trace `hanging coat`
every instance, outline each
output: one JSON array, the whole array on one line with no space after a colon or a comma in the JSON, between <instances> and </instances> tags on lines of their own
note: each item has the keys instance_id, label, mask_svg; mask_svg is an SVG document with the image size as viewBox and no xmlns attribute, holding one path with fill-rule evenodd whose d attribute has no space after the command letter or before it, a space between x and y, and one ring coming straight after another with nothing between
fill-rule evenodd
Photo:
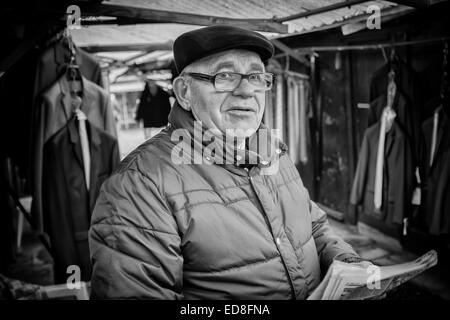
<instances>
[{"instance_id":1,"label":"hanging coat","mask_svg":"<svg viewBox=\"0 0 450 320\"><path fill-rule=\"evenodd\" d=\"M43 151L43 146L47 140L67 123L71 116L72 110L71 100L69 88L69 84L65 75L62 75L58 81L41 95L34 119L33 130L31 167L32 173L32 194L33 198L32 209L32 215L39 232L43 232L41 195L42 181ZM85 113L90 123L114 136L117 136L115 122L110 104L109 94L102 88L83 77L83 93L81 110Z\"/></svg>"},{"instance_id":2,"label":"hanging coat","mask_svg":"<svg viewBox=\"0 0 450 320\"><path fill-rule=\"evenodd\" d=\"M425 222L430 234L434 235L449 234L450 230L450 124L448 115L442 109L439 113L439 119L437 133L436 146L433 161L430 166L431 143L433 128L433 117L426 120L422 126L423 138L424 138L422 158L422 166L423 186L422 190L424 200L421 204Z\"/></svg>"},{"instance_id":3,"label":"hanging coat","mask_svg":"<svg viewBox=\"0 0 450 320\"><path fill-rule=\"evenodd\" d=\"M90 226L90 219L102 182L114 171L120 160L117 139L111 135L86 122L87 129L90 145L90 184L88 192L84 176L84 171L80 138L77 129L75 116L70 121L46 142L44 148L44 160L42 194L42 202L43 206L45 231L49 235L55 266L55 283L65 283L68 276L66 272L68 266L73 265L80 267L82 281L90 281L91 267L89 255L88 237L88 230Z\"/></svg>"},{"instance_id":4,"label":"hanging coat","mask_svg":"<svg viewBox=\"0 0 450 320\"><path fill-rule=\"evenodd\" d=\"M420 152L420 129L420 114L414 109L414 105L401 89L397 88L392 107L397 114L396 121L403 131L407 135L412 147L415 151L413 154L413 163L417 166ZM369 112L368 124L374 125L380 118L384 108L387 104L387 95L383 93L372 103Z\"/></svg>"},{"instance_id":5,"label":"hanging coat","mask_svg":"<svg viewBox=\"0 0 450 320\"><path fill-rule=\"evenodd\" d=\"M419 158L420 148L420 133L421 113L421 109L424 103L424 96L423 87L420 83L417 73L411 68L401 59L395 58L393 62L389 62L384 65L373 74L370 84L370 102L374 101L383 95L386 102L388 82L388 75L392 68L395 73L395 81L397 88L397 92L401 92L400 98L396 95L393 107L399 116L398 121L402 128L408 136L414 151L415 163L416 165ZM368 122L368 126L371 126L379 120L382 110L387 104L383 103L381 109L373 110L371 108Z\"/></svg>"},{"instance_id":6,"label":"hanging coat","mask_svg":"<svg viewBox=\"0 0 450 320\"><path fill-rule=\"evenodd\" d=\"M414 170L412 163L412 151L410 143L406 135L398 123L396 119L393 123L391 128L386 135L385 142L385 151L384 155L382 205L380 210L375 210L374 200L375 178L377 158L378 142L381 123L380 121L366 130L363 140L351 193L350 203L356 205L361 205L364 213L380 220L386 221L390 225L402 223L404 216L408 214L412 197L413 186ZM382 99L376 99L375 104L382 103Z\"/></svg>"},{"instance_id":7,"label":"hanging coat","mask_svg":"<svg viewBox=\"0 0 450 320\"><path fill-rule=\"evenodd\" d=\"M55 83L63 73L70 61L70 52L66 40L63 38L56 43L45 50L39 57L37 63L35 80L34 97L36 97ZM101 74L101 69L99 64L95 58L91 55L79 48L76 48L75 62L80 67L80 71L83 76L90 81L93 82L102 87L104 86Z\"/></svg>"}]
</instances>

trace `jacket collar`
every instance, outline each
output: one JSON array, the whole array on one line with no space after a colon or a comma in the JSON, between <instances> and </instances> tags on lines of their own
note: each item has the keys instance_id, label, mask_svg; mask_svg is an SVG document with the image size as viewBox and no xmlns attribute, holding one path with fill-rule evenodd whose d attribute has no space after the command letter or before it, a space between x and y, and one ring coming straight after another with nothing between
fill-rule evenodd
<instances>
[{"instance_id":1,"label":"jacket collar","mask_svg":"<svg viewBox=\"0 0 450 320\"><path fill-rule=\"evenodd\" d=\"M79 144L80 140L77 126L76 121L76 117L74 113L71 119L70 119L68 123L68 127L70 142L75 145ZM101 143L101 139L100 138L99 133L97 130L93 130L91 125L89 121L87 119L86 122L86 127L88 135L88 139L91 146L98 149Z\"/></svg>"},{"instance_id":2,"label":"jacket collar","mask_svg":"<svg viewBox=\"0 0 450 320\"><path fill-rule=\"evenodd\" d=\"M81 76L82 90L82 102L81 109L89 119L89 114L93 109L92 104L96 101L95 94L95 90L91 83L83 76ZM72 101L70 92L69 83L65 74L63 74L58 81L61 93L61 103L63 104L66 117L66 119L71 119L73 111L72 108Z\"/></svg>"},{"instance_id":3,"label":"jacket collar","mask_svg":"<svg viewBox=\"0 0 450 320\"><path fill-rule=\"evenodd\" d=\"M191 112L184 110L176 101L169 115L169 125L173 130L178 129L186 129L192 139L194 146L198 146L202 151L202 155L209 154L210 149L216 138L223 141L215 146L224 146L223 151L222 148L215 148L216 157L210 157L206 156L206 160L214 163L221 164L229 163L231 158L234 165L242 166L252 166L252 164L262 167L268 167L274 162L278 160L280 156L286 153L288 148L283 142L274 135L272 135L269 129L262 123L257 131L245 141L246 149L241 149L237 148L236 141L230 144L231 139L222 134L216 134L212 140L210 135L204 133L208 130L203 126L201 129L201 138L194 126L195 120ZM217 163L218 158L222 160L221 163Z\"/></svg>"}]
</instances>

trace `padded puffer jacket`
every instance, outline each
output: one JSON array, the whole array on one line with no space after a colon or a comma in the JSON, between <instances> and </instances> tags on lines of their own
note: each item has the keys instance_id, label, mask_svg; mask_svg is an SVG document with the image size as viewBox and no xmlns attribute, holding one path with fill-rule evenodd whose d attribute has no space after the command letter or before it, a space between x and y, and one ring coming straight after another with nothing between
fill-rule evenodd
<instances>
[{"instance_id":1,"label":"padded puffer jacket","mask_svg":"<svg viewBox=\"0 0 450 320\"><path fill-rule=\"evenodd\" d=\"M278 167L276 174L263 174L265 161L259 160L258 165L247 168L231 164L174 164L171 154L176 142L171 141L171 135L176 128L185 128L192 132L193 116L175 104L170 114L168 127L159 134L143 144L125 158L120 167L103 185L93 213L89 238L93 270L91 285L91 298L148 299L304 299L320 283L321 271L325 272L333 259L342 260L358 256L351 247L332 232L325 213L310 199L297 170L289 158L284 145L268 156L269 167L276 163Z\"/></svg>"}]
</instances>

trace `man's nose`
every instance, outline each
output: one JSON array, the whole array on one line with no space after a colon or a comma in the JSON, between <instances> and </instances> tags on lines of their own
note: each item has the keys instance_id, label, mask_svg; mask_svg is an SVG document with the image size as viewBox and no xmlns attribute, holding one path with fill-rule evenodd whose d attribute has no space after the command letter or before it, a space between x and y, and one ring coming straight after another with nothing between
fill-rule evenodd
<instances>
[{"instance_id":1,"label":"man's nose","mask_svg":"<svg viewBox=\"0 0 450 320\"><path fill-rule=\"evenodd\" d=\"M253 97L255 94L255 88L249 83L248 79L242 79L239 84L233 92L233 95L240 96L248 98L249 97Z\"/></svg>"}]
</instances>

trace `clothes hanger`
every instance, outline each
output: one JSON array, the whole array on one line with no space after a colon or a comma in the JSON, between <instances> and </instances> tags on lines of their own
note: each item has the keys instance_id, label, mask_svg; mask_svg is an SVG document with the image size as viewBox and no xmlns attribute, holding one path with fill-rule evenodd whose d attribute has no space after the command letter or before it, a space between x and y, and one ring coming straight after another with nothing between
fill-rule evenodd
<instances>
[{"instance_id":1,"label":"clothes hanger","mask_svg":"<svg viewBox=\"0 0 450 320\"><path fill-rule=\"evenodd\" d=\"M76 50L72 39L67 30L64 36L68 42L70 56L68 65L66 68L66 77L69 84L69 90L72 95L81 97L83 93L83 88L82 77L80 69L76 61Z\"/></svg>"},{"instance_id":2,"label":"clothes hanger","mask_svg":"<svg viewBox=\"0 0 450 320\"><path fill-rule=\"evenodd\" d=\"M396 113L393 108L393 105L396 93L397 87L395 81L395 72L392 68L388 75L387 99L387 104L383 112L386 117L387 122L386 123L386 132L387 132L391 129L393 122L396 117Z\"/></svg>"}]
</instances>

